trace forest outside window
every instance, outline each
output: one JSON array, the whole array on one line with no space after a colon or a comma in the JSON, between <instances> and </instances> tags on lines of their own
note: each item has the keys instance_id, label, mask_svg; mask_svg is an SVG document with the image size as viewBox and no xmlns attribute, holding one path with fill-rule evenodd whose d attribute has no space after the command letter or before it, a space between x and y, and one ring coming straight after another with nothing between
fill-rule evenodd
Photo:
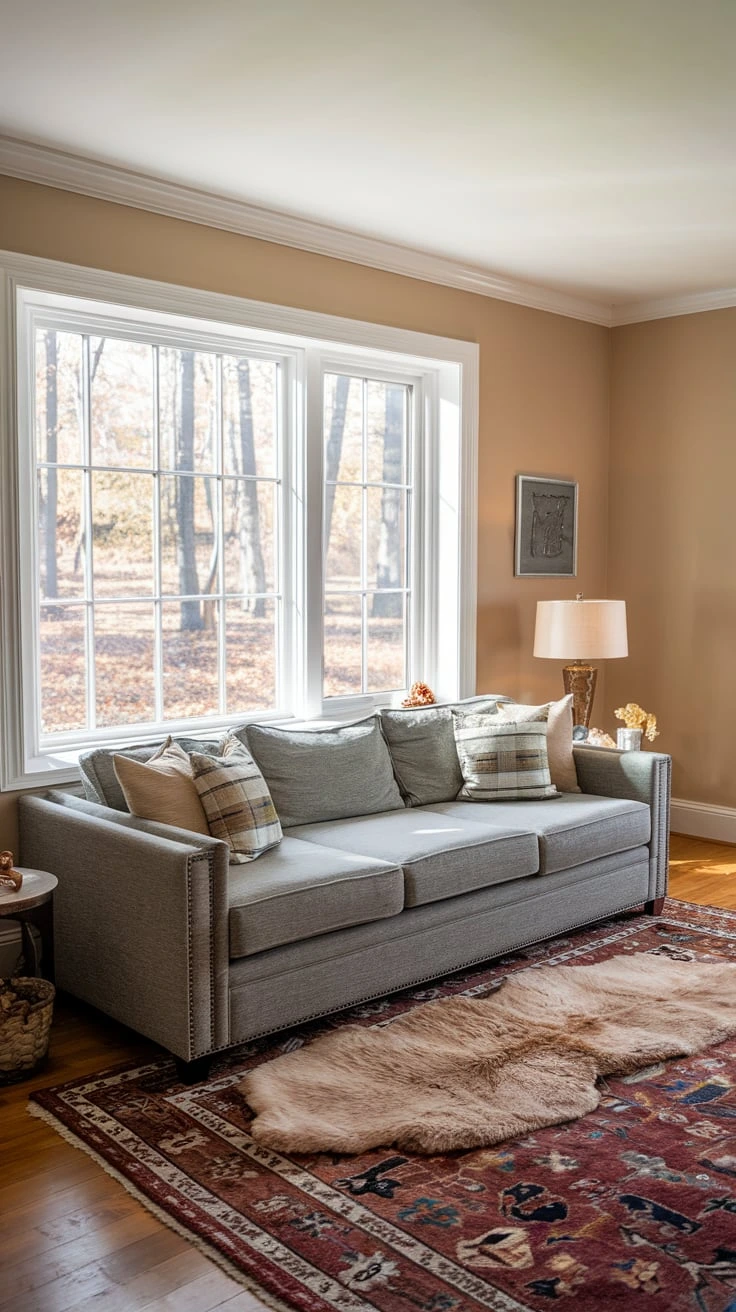
<instances>
[{"instance_id":1,"label":"forest outside window","mask_svg":"<svg viewBox=\"0 0 736 1312\"><path fill-rule=\"evenodd\" d=\"M356 324L356 341L294 332L294 323L333 327L325 316L285 310L285 332L274 331L277 308L252 305L254 324L167 309L20 286L16 294L17 500L4 495L7 547L9 517L17 523L17 543L6 558L5 632L18 632L3 655L6 714L4 781L68 777L78 751L97 744L153 739L166 732L212 737L225 725L260 720L353 718L400 700L414 679L425 678L445 697L469 692L461 648L462 615L474 611L461 590L465 537L472 547L473 520L462 518L462 359L474 364L473 348L430 337L450 359L385 348L370 341L425 343L420 335ZM6 565L17 559L17 589Z\"/></svg>"},{"instance_id":2,"label":"forest outside window","mask_svg":"<svg viewBox=\"0 0 736 1312\"><path fill-rule=\"evenodd\" d=\"M323 692L325 698L359 694L377 694L406 687L411 658L412 594L411 586L413 441L412 434L413 388L405 383L327 372L324 379L324 432L325 436L324 503L325 578Z\"/></svg>"},{"instance_id":3,"label":"forest outside window","mask_svg":"<svg viewBox=\"0 0 736 1312\"><path fill-rule=\"evenodd\" d=\"M35 329L38 605L39 731L40 742L125 727L201 722L276 708L283 593L278 565L282 488L279 472L280 361L161 344L46 325Z\"/></svg>"}]
</instances>

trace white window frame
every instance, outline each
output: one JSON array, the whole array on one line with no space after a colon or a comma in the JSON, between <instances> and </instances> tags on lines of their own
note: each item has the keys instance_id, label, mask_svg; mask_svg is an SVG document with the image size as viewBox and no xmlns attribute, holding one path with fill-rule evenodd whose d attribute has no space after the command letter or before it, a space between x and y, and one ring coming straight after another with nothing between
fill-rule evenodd
<instances>
[{"instance_id":1,"label":"white window frame","mask_svg":"<svg viewBox=\"0 0 736 1312\"><path fill-rule=\"evenodd\" d=\"M27 348L28 307L62 295L76 300L80 309L91 300L109 308L111 323L130 315L141 325L162 315L178 316L183 341L217 336L228 350L237 342L283 360L287 382L284 412L284 452L292 472L285 505L286 547L293 560L291 591L284 601L283 648L296 652L286 708L265 717L272 721L354 718L391 699L369 696L322 699L322 604L323 548L321 530L322 458L305 461L305 445L296 435L322 433L322 370L337 367L411 382L421 414L422 503L416 540L423 551L422 590L414 594L413 677L426 677L442 700L471 695L475 690L477 521L478 346L472 343L29 257L0 252L0 544L2 551L0 614L0 787L2 791L70 781L78 777L75 761L79 750L39 752L31 727L37 723L35 620L29 620L29 605L34 612L36 585L32 501L35 436L28 423L33 411L30 376L18 387L19 365ZM139 727L102 730L106 744L146 738ZM296 641L295 616L304 625L304 640ZM171 336L175 345L178 326L170 320Z\"/></svg>"},{"instance_id":2,"label":"white window frame","mask_svg":"<svg viewBox=\"0 0 736 1312\"><path fill-rule=\"evenodd\" d=\"M318 351L316 362L320 375L319 396L324 397L324 375L350 372L354 376L404 384L412 389L412 413L410 434L413 492L411 548L409 564L411 576L407 581L411 599L408 664L411 683L415 674L432 682L437 664L435 631L428 632L425 623L425 600L421 586L425 573L432 573L429 543L433 541L433 529L438 517L436 499L430 495L424 475L425 465L432 469L436 459L434 449L430 455L422 450L422 438L434 447L436 440L435 425L428 431L421 412L433 390L434 371L410 370L397 366L394 355L382 361L374 354L353 354L349 362L333 352ZM326 593L324 583L327 543L321 540L318 583L311 591L311 603L314 609L313 629L320 632L320 650L314 652L308 664L305 707L309 707L314 716L352 718L368 714L376 707L392 705L394 698L392 693L378 694L343 695L325 698L322 691L323 679L322 622ZM320 481L324 486L324 442L320 442ZM323 416L320 410L317 431L322 435L324 428Z\"/></svg>"}]
</instances>

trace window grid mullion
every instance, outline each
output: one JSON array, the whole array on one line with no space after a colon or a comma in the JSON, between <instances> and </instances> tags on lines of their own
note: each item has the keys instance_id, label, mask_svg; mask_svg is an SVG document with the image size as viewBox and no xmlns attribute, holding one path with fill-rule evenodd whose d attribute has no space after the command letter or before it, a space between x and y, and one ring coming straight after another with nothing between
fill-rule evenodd
<instances>
[{"instance_id":1,"label":"window grid mullion","mask_svg":"<svg viewBox=\"0 0 736 1312\"><path fill-rule=\"evenodd\" d=\"M152 353L153 385L152 389L153 419L152 433L153 437L153 471L152 475L154 579L154 699L156 720L163 720L163 645L162 578L161 501L160 457L161 452L160 429L160 348L154 345Z\"/></svg>"},{"instance_id":2,"label":"window grid mullion","mask_svg":"<svg viewBox=\"0 0 736 1312\"><path fill-rule=\"evenodd\" d=\"M367 423L368 379L362 378L362 426L361 475L363 482L361 494L361 509L362 513L361 532L361 586L362 590L361 607L361 693L365 694L367 690L367 595L368 532L367 449Z\"/></svg>"},{"instance_id":3,"label":"window grid mullion","mask_svg":"<svg viewBox=\"0 0 736 1312\"><path fill-rule=\"evenodd\" d=\"M93 530L93 510L91 460L92 431L91 412L90 345L89 334L84 334L82 356L82 428L84 464L83 474L84 498L82 530L84 549L85 625L85 645L86 667L85 675L86 705L86 715L88 726L92 731L97 727L96 712L96 661L95 638Z\"/></svg>"},{"instance_id":4,"label":"window grid mullion","mask_svg":"<svg viewBox=\"0 0 736 1312\"><path fill-rule=\"evenodd\" d=\"M272 510L273 517L274 589L281 594L285 585L282 573L284 521L284 476L285 470L283 420L284 410L282 392L285 383L283 366L279 363L276 368L276 384L274 388L272 421L276 447L275 451L276 491L271 493L275 499ZM274 674L274 695L278 704L284 704L284 621L282 604L277 600L274 604L273 622L275 626L274 647L276 668Z\"/></svg>"},{"instance_id":5,"label":"window grid mullion","mask_svg":"<svg viewBox=\"0 0 736 1312\"><path fill-rule=\"evenodd\" d=\"M96 464L91 461L86 463L37 461L37 468L41 470L51 468L58 470L68 470L81 473L88 466L97 472L141 475L142 474L167 476L181 478L212 478L216 476L215 471L180 470L163 467L157 469L152 466L138 466L134 465L118 466L107 464ZM278 485L280 480L277 476L233 474L227 473L228 480L235 483L251 482Z\"/></svg>"},{"instance_id":6,"label":"window grid mullion","mask_svg":"<svg viewBox=\"0 0 736 1312\"><path fill-rule=\"evenodd\" d=\"M216 435L215 449L216 477L215 481L217 516L217 597L216 604L218 683L218 713L224 715L227 711L227 691L226 687L227 667L226 634L227 610L224 598L225 588L225 490L224 485L225 451L223 392L223 354L217 354L215 358L215 413Z\"/></svg>"}]
</instances>

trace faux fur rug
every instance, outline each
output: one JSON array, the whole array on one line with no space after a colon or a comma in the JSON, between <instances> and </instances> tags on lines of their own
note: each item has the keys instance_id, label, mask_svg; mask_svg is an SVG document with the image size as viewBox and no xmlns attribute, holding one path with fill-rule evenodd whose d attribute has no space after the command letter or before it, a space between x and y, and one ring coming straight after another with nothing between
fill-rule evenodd
<instances>
[{"instance_id":1,"label":"faux fur rug","mask_svg":"<svg viewBox=\"0 0 736 1312\"><path fill-rule=\"evenodd\" d=\"M507 978L498 990L485 998L454 997L419 1007L387 1025L368 1029L350 1025L253 1069L238 1087L256 1114L251 1133L258 1142L277 1151L360 1153L383 1144L428 1154L490 1145L582 1116L599 1106L598 1077L630 1074L669 1057L689 1055L736 1033L736 965L673 961L659 955L620 955L594 965L541 967Z\"/></svg>"}]
</instances>

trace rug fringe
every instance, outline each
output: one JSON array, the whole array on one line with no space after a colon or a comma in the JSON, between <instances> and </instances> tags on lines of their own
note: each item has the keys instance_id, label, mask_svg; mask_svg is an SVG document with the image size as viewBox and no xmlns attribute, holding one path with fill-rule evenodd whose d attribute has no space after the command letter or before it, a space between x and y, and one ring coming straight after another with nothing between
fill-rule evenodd
<instances>
[{"instance_id":1,"label":"rug fringe","mask_svg":"<svg viewBox=\"0 0 736 1312\"><path fill-rule=\"evenodd\" d=\"M30 1100L27 1107L28 1114L45 1122L72 1147L85 1153L109 1176L115 1180L141 1205L161 1222L191 1244L235 1281L260 1300L273 1312L294 1312L294 1304L287 1304L266 1290L251 1277L247 1275L215 1247L195 1234L150 1199L123 1174L113 1167L94 1149L77 1136L54 1114L38 1103Z\"/></svg>"}]
</instances>

